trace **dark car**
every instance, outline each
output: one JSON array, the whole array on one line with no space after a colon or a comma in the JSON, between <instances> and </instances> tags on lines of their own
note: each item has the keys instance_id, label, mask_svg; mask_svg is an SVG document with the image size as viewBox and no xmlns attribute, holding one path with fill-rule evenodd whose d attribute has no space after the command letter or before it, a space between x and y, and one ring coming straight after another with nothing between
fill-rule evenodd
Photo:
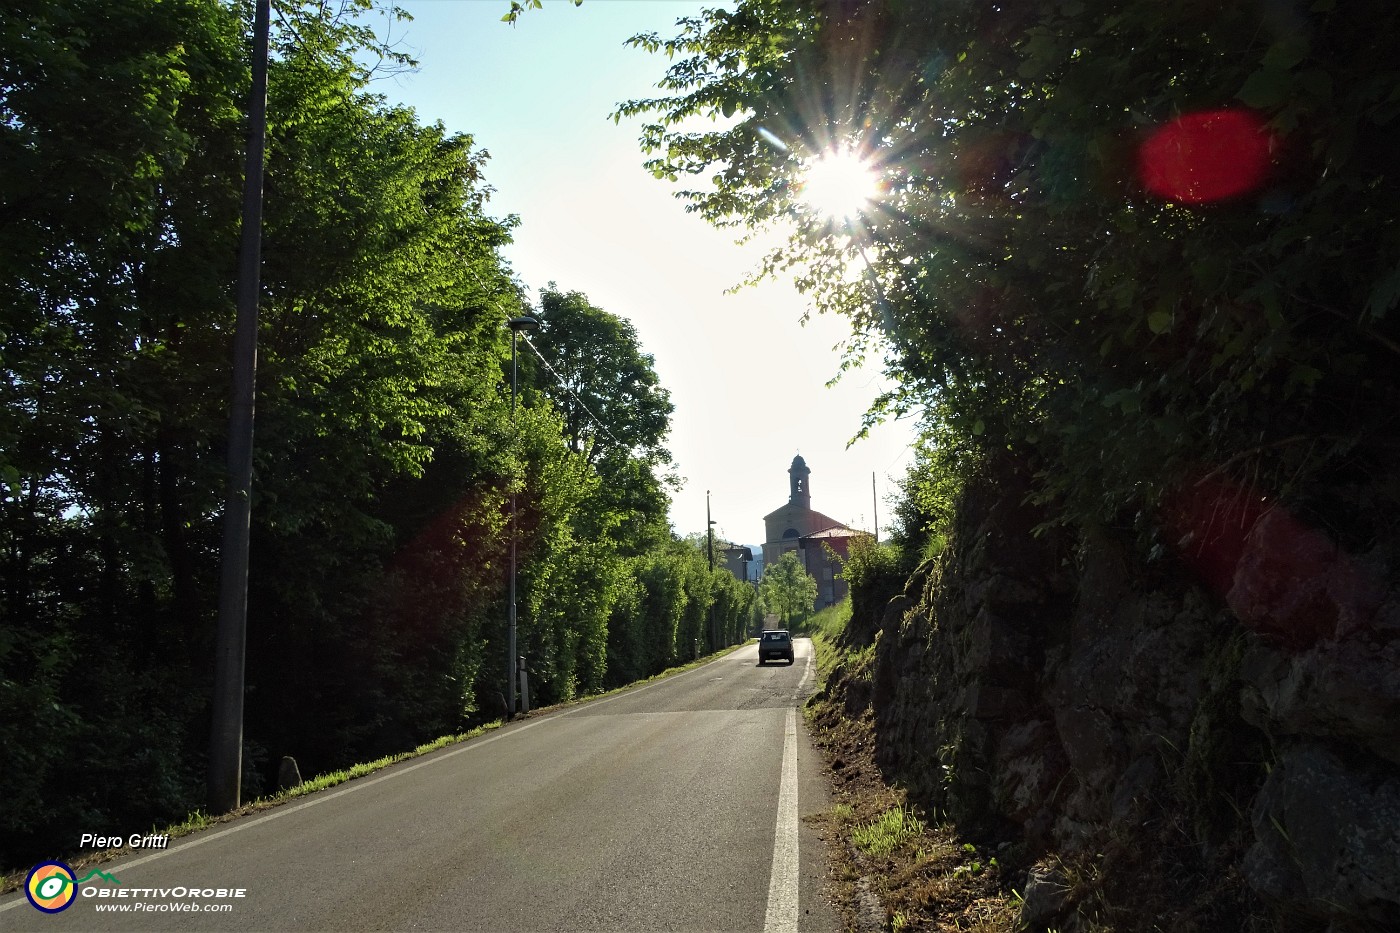
<instances>
[{"instance_id":1,"label":"dark car","mask_svg":"<svg viewBox=\"0 0 1400 933\"><path fill-rule=\"evenodd\" d=\"M762 665L771 659L785 658L789 664L794 663L795 659L792 638L790 632L786 630L771 630L762 632L759 641L759 664Z\"/></svg>"}]
</instances>

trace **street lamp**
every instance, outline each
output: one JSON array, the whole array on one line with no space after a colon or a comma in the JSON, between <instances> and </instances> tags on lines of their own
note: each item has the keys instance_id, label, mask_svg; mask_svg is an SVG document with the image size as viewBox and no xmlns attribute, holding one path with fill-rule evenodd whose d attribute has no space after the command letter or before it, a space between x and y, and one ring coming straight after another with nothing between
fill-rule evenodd
<instances>
[{"instance_id":1,"label":"street lamp","mask_svg":"<svg viewBox=\"0 0 1400 933\"><path fill-rule=\"evenodd\" d=\"M717 523L711 519L710 506L710 491L707 489L707 549L709 568L714 570L713 539L713 526Z\"/></svg>"},{"instance_id":2,"label":"street lamp","mask_svg":"<svg viewBox=\"0 0 1400 933\"><path fill-rule=\"evenodd\" d=\"M515 487L513 482L510 497L511 523L509 595L505 719L513 718L516 710L517 624L516 587L517 569L517 508ZM517 341L519 332L537 329L541 324L536 318L526 315L509 319L507 325L511 331L512 366L511 377L511 424L513 437L515 428L515 414L518 385Z\"/></svg>"},{"instance_id":3,"label":"street lamp","mask_svg":"<svg viewBox=\"0 0 1400 933\"><path fill-rule=\"evenodd\" d=\"M713 539L713 526L717 523L711 519L710 506L710 491L707 489L707 551L709 568L712 574L715 566L714 562ZM714 612L714 603L712 599L710 606L709 614L711 645L711 650L716 650L719 646L719 635Z\"/></svg>"}]
</instances>

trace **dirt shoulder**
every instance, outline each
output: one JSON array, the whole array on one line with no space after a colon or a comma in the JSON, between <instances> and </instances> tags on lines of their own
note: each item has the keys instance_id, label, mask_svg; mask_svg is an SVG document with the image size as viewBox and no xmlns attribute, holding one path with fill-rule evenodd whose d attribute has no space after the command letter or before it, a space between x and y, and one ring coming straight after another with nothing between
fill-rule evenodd
<instances>
[{"instance_id":1,"label":"dirt shoulder","mask_svg":"<svg viewBox=\"0 0 1400 933\"><path fill-rule=\"evenodd\" d=\"M954 827L910 803L902 789L886 781L874 760L874 740L868 712L856 719L847 715L841 703L824 690L812 697L806 712L813 740L823 755L831 784L833 805L821 816L828 824L823 835L832 841L833 894L849 930L868 931L1010 931L1018 929L1021 897L1008 886L1007 850L999 853L960 839Z\"/></svg>"}]
</instances>

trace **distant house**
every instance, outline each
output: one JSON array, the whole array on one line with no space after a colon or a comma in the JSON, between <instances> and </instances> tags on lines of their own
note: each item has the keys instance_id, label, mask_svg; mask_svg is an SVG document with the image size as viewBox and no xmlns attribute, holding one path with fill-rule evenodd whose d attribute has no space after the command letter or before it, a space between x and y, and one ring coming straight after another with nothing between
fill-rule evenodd
<instances>
[{"instance_id":1,"label":"distant house","mask_svg":"<svg viewBox=\"0 0 1400 933\"><path fill-rule=\"evenodd\" d=\"M722 557L723 566L739 580L752 582L757 579L756 573L761 573L762 559L755 561L753 547L725 542L716 542L717 557Z\"/></svg>"},{"instance_id":2,"label":"distant house","mask_svg":"<svg viewBox=\"0 0 1400 933\"><path fill-rule=\"evenodd\" d=\"M770 565L789 551L796 552L807 571L816 579L818 586L818 607L834 604L848 594L846 580L839 578L841 563L849 555L850 540L868 533L850 527L811 508L810 470L800 454L794 458L788 471L790 478L790 497L786 504L765 516L766 540L762 549L764 565Z\"/></svg>"}]
</instances>

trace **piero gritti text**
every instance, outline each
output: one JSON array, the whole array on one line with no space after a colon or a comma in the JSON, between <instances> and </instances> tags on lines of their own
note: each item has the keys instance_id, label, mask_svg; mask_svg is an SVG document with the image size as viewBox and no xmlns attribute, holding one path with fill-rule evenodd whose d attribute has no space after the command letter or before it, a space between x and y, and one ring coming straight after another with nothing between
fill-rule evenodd
<instances>
[{"instance_id":1,"label":"piero gritti text","mask_svg":"<svg viewBox=\"0 0 1400 933\"><path fill-rule=\"evenodd\" d=\"M128 847L134 849L167 849L170 838L169 834L134 834L124 837L117 835L100 835L89 833L82 833L78 847L83 848L103 849Z\"/></svg>"}]
</instances>

